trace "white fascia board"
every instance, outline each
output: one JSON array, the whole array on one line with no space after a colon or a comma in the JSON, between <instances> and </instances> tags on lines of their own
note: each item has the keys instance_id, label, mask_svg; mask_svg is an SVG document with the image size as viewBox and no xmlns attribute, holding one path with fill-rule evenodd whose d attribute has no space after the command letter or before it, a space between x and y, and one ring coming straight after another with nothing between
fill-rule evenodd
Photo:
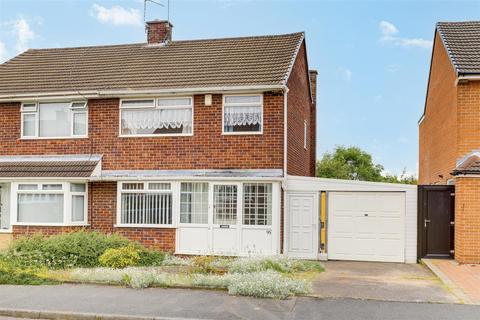
<instances>
[{"instance_id":1,"label":"white fascia board","mask_svg":"<svg viewBox=\"0 0 480 320\"><path fill-rule=\"evenodd\" d=\"M0 95L0 102L21 101L26 101L30 100L37 101L49 101L61 99L66 99L70 100L79 99L83 99L122 97L141 97L165 95L186 94L220 93L239 93L243 92L247 93L254 92L260 92L274 90L283 90L286 85L281 84L277 85L263 85L241 86L206 87L192 88L162 89L149 89L127 90L101 90L81 92L83 91L61 92L32 93L24 94L18 94Z\"/></svg>"},{"instance_id":2,"label":"white fascia board","mask_svg":"<svg viewBox=\"0 0 480 320\"><path fill-rule=\"evenodd\" d=\"M0 156L0 162L30 162L53 161L99 161L103 158L101 154L73 154L69 155L26 155L18 156L20 155L8 156Z\"/></svg>"}]
</instances>

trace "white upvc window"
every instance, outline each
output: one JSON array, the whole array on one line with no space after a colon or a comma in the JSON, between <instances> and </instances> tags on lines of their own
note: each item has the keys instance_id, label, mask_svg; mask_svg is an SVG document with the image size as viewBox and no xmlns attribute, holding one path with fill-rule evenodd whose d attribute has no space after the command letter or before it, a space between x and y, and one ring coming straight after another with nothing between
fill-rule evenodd
<instances>
[{"instance_id":1,"label":"white upvc window","mask_svg":"<svg viewBox=\"0 0 480 320\"><path fill-rule=\"evenodd\" d=\"M88 133L88 114L86 101L71 101L69 102L46 102L34 103L26 102L22 104L21 111L21 138L80 138L87 137Z\"/></svg>"},{"instance_id":2,"label":"white upvc window","mask_svg":"<svg viewBox=\"0 0 480 320\"><path fill-rule=\"evenodd\" d=\"M222 130L223 134L262 134L263 130L263 95L259 94L255 95L225 95L223 98Z\"/></svg>"},{"instance_id":3,"label":"white upvc window","mask_svg":"<svg viewBox=\"0 0 480 320\"><path fill-rule=\"evenodd\" d=\"M174 199L172 188L172 183L168 182L120 182L118 186L119 190L118 195L118 199L117 226L142 226L146 227L173 226Z\"/></svg>"},{"instance_id":4,"label":"white upvc window","mask_svg":"<svg viewBox=\"0 0 480 320\"><path fill-rule=\"evenodd\" d=\"M120 136L189 136L193 134L193 97L163 97L155 99L126 99L120 101Z\"/></svg>"},{"instance_id":5,"label":"white upvc window","mask_svg":"<svg viewBox=\"0 0 480 320\"><path fill-rule=\"evenodd\" d=\"M307 145L308 133L308 127L307 120L304 120L304 149L307 149Z\"/></svg>"},{"instance_id":6,"label":"white upvc window","mask_svg":"<svg viewBox=\"0 0 480 320\"><path fill-rule=\"evenodd\" d=\"M272 183L243 183L243 225L272 225Z\"/></svg>"},{"instance_id":7,"label":"white upvc window","mask_svg":"<svg viewBox=\"0 0 480 320\"><path fill-rule=\"evenodd\" d=\"M182 182L180 190L180 223L191 224L208 224L208 214L209 188L209 184L205 182Z\"/></svg>"},{"instance_id":8,"label":"white upvc window","mask_svg":"<svg viewBox=\"0 0 480 320\"><path fill-rule=\"evenodd\" d=\"M56 226L69 225L86 225L88 220L87 205L87 184L82 182L22 182L20 183L13 183L13 194L14 224L23 225L52 225Z\"/></svg>"}]
</instances>

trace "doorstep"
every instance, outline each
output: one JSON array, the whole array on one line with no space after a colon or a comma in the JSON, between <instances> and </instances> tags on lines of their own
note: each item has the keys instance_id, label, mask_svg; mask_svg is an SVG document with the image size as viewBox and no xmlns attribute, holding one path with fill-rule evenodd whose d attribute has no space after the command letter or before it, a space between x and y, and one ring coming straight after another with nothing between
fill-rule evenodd
<instances>
[{"instance_id":1,"label":"doorstep","mask_svg":"<svg viewBox=\"0 0 480 320\"><path fill-rule=\"evenodd\" d=\"M448 288L450 290L466 304L480 304L480 265L464 264L460 264L453 260L443 259L422 259L422 261Z\"/></svg>"}]
</instances>

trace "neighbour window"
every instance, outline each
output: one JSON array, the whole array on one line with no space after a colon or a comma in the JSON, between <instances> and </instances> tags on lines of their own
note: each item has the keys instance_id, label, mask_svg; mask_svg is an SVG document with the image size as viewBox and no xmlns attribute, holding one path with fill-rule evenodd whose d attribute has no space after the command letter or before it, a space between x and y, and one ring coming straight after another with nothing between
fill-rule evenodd
<instances>
[{"instance_id":1,"label":"neighbour window","mask_svg":"<svg viewBox=\"0 0 480 320\"><path fill-rule=\"evenodd\" d=\"M16 191L17 195L17 222L25 224L52 224L86 223L86 210L87 206L86 187L85 183L42 183L34 184L29 183L25 184L19 184Z\"/></svg>"},{"instance_id":2,"label":"neighbour window","mask_svg":"<svg viewBox=\"0 0 480 320\"><path fill-rule=\"evenodd\" d=\"M63 102L41 103L24 103L21 108L22 116L22 137L27 138L54 138L77 137L85 137L87 134L87 103L83 101L81 102Z\"/></svg>"},{"instance_id":3,"label":"neighbour window","mask_svg":"<svg viewBox=\"0 0 480 320\"><path fill-rule=\"evenodd\" d=\"M181 183L181 188L180 221L182 223L204 224L208 223L208 183Z\"/></svg>"},{"instance_id":4,"label":"neighbour window","mask_svg":"<svg viewBox=\"0 0 480 320\"><path fill-rule=\"evenodd\" d=\"M190 97L183 97L179 98L167 98L136 100L123 100L121 103L121 135L126 136L178 135L191 135L193 128L193 99Z\"/></svg>"},{"instance_id":5,"label":"neighbour window","mask_svg":"<svg viewBox=\"0 0 480 320\"><path fill-rule=\"evenodd\" d=\"M262 95L239 95L237 96L224 96L223 125L223 133L261 133L263 129L263 99Z\"/></svg>"},{"instance_id":6,"label":"neighbour window","mask_svg":"<svg viewBox=\"0 0 480 320\"><path fill-rule=\"evenodd\" d=\"M120 212L120 219L119 223L123 225L172 225L172 192L170 183L142 183L121 183L120 198L121 203Z\"/></svg>"},{"instance_id":7,"label":"neighbour window","mask_svg":"<svg viewBox=\"0 0 480 320\"><path fill-rule=\"evenodd\" d=\"M308 133L307 135L308 127L307 122L308 121L304 120L304 149L307 149L307 141Z\"/></svg>"},{"instance_id":8,"label":"neighbour window","mask_svg":"<svg viewBox=\"0 0 480 320\"><path fill-rule=\"evenodd\" d=\"M243 223L246 225L272 225L272 184L266 183L245 183L243 186Z\"/></svg>"}]
</instances>

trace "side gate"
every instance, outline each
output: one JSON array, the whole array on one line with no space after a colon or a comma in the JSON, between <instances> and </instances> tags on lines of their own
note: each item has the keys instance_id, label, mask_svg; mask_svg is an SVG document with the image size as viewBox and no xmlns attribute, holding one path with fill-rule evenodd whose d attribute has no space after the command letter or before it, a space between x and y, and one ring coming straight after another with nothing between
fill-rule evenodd
<instances>
[{"instance_id":1,"label":"side gate","mask_svg":"<svg viewBox=\"0 0 480 320\"><path fill-rule=\"evenodd\" d=\"M455 187L452 185L418 185L418 227L417 258L454 258L454 225L455 221L454 217L455 199Z\"/></svg>"}]
</instances>

